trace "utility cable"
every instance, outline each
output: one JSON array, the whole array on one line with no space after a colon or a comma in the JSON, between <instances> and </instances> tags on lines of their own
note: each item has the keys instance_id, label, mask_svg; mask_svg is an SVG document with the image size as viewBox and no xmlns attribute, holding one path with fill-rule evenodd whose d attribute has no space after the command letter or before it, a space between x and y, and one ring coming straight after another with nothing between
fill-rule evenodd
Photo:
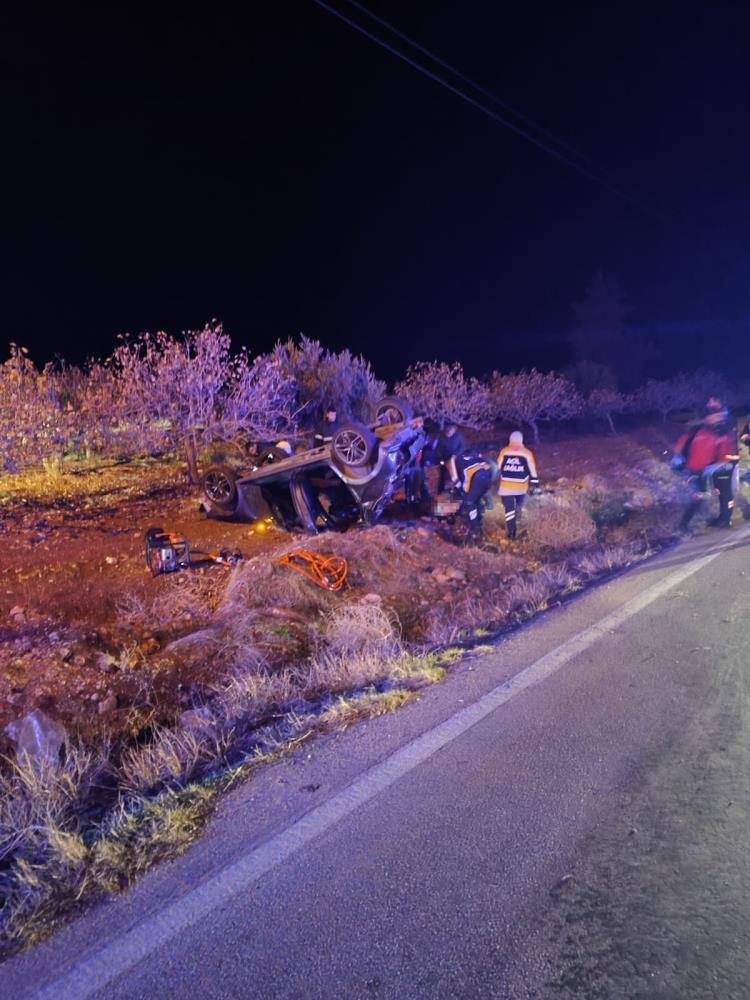
<instances>
[{"instance_id":1,"label":"utility cable","mask_svg":"<svg viewBox=\"0 0 750 1000\"><path fill-rule=\"evenodd\" d=\"M666 221L605 178L573 160L566 155L486 106L462 90L356 22L322 0L312 1L349 26L435 82L442 86L492 119L571 168L591 181L598 184L611 194L624 201L640 212L661 222Z\"/></svg>"},{"instance_id":2,"label":"utility cable","mask_svg":"<svg viewBox=\"0 0 750 1000\"><path fill-rule=\"evenodd\" d=\"M393 34L468 85L473 89L529 126L537 132L551 140L559 147L566 150L582 160L592 162L589 157L536 122L528 116L518 110L444 60L412 38L356 0L345 1L385 28Z\"/></svg>"}]
</instances>

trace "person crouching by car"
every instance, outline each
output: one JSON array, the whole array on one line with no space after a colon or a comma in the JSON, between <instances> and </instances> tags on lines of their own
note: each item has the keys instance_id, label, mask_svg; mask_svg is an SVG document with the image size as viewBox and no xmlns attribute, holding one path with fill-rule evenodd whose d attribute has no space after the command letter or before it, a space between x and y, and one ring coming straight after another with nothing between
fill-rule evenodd
<instances>
[{"instance_id":1,"label":"person crouching by car","mask_svg":"<svg viewBox=\"0 0 750 1000\"><path fill-rule=\"evenodd\" d=\"M733 477L739 458L736 430L725 409L710 411L703 421L678 440L672 462L673 468L682 470L692 491L691 499L680 521L679 529L686 532L693 517L700 508L712 489L719 493L720 515L708 524L713 527L729 528L734 507L733 490Z\"/></svg>"},{"instance_id":2,"label":"person crouching by car","mask_svg":"<svg viewBox=\"0 0 750 1000\"><path fill-rule=\"evenodd\" d=\"M512 540L516 537L517 525L527 492L539 489L539 482L534 454L523 443L523 435L519 430L510 433L509 444L499 452L497 460L499 475L498 493L504 506L506 527L508 538Z\"/></svg>"},{"instance_id":3,"label":"person crouching by car","mask_svg":"<svg viewBox=\"0 0 750 1000\"><path fill-rule=\"evenodd\" d=\"M484 504L483 500L492 483L492 466L478 455L470 452L461 452L450 457L446 463L446 468L454 488L461 499L458 515L463 519L468 528L470 537L475 538L481 535Z\"/></svg>"}]
</instances>

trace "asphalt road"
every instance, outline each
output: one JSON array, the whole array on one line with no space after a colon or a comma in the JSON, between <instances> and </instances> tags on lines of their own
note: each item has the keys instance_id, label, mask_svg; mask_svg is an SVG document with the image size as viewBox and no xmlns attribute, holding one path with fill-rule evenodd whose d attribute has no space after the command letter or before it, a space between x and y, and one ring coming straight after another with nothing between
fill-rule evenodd
<instances>
[{"instance_id":1,"label":"asphalt road","mask_svg":"<svg viewBox=\"0 0 750 1000\"><path fill-rule=\"evenodd\" d=\"M40 947L5 964L0 982L2 996L128 998L371 998L604 998L696 1000L750 998L750 738L748 716L750 532L694 539L567 604L505 639L487 656L469 659L457 674L402 711L304 749L229 797L208 834L187 856L150 874L133 893L98 908Z\"/></svg>"}]
</instances>

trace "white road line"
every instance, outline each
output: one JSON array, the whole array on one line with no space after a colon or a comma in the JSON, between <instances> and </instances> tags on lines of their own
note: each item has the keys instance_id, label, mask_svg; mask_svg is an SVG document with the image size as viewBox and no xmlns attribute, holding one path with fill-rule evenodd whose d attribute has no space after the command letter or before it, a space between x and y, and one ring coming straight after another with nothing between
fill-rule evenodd
<instances>
[{"instance_id":1,"label":"white road line","mask_svg":"<svg viewBox=\"0 0 750 1000\"><path fill-rule=\"evenodd\" d=\"M84 1000L100 990L192 925L226 903L340 821L368 802L517 695L545 680L603 636L619 626L714 560L732 543L728 542L670 574L612 613L568 640L475 702L397 751L383 762L373 767L349 786L281 832L226 867L211 878L153 916L147 918L35 994L37 1000Z\"/></svg>"}]
</instances>

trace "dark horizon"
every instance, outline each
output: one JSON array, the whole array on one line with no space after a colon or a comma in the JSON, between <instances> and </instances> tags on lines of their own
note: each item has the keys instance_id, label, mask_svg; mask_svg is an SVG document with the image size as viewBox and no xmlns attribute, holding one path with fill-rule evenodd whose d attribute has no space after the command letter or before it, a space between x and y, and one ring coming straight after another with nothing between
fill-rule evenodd
<instances>
[{"instance_id":1,"label":"dark horizon","mask_svg":"<svg viewBox=\"0 0 750 1000\"><path fill-rule=\"evenodd\" d=\"M5 92L14 96L9 115L4 206L7 339L25 343L36 360L108 354L119 333L197 328L216 315L234 340L260 352L301 331L330 347L363 353L390 382L416 359L461 360L471 373L528 366L557 367L569 359L568 331L594 272L601 269L617 278L631 306L630 321L641 330L655 329L664 368L705 364L730 373L744 344L744 321L750 317L746 234L750 221L745 101L750 80L744 48L749 15L732 5L696 7L688 20L677 4L566 10L545 6L520 11L486 3L374 4L371 9L596 161L593 167L639 203L636 208L505 130L307 0L238 13L178 9L51 12L32 7L3 14ZM725 324L710 343L657 333L665 324L708 325Z\"/></svg>"}]
</instances>

